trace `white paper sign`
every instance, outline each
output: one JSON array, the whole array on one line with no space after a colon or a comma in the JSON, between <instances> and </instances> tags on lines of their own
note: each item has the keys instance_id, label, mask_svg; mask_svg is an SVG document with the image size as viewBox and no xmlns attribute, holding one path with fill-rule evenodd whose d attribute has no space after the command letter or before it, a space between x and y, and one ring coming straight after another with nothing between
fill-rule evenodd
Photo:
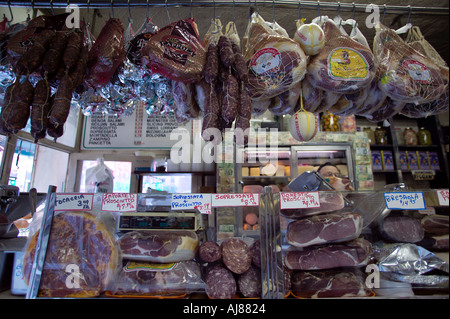
<instances>
[{"instance_id":1,"label":"white paper sign","mask_svg":"<svg viewBox=\"0 0 450 319\"><path fill-rule=\"evenodd\" d=\"M212 207L229 207L252 206L259 206L259 193L242 193L230 194L226 194L212 194Z\"/></svg>"},{"instance_id":2,"label":"white paper sign","mask_svg":"<svg viewBox=\"0 0 450 319\"><path fill-rule=\"evenodd\" d=\"M319 192L280 192L280 209L288 209L309 208L315 208L320 207Z\"/></svg>"},{"instance_id":3,"label":"white paper sign","mask_svg":"<svg viewBox=\"0 0 450 319\"><path fill-rule=\"evenodd\" d=\"M440 206L449 206L449 189L438 189L440 190L436 190L439 201Z\"/></svg>"},{"instance_id":4,"label":"white paper sign","mask_svg":"<svg viewBox=\"0 0 450 319\"><path fill-rule=\"evenodd\" d=\"M384 193L384 195L387 209L411 210L422 210L426 208L425 203L424 197L422 192L392 192L388 193Z\"/></svg>"},{"instance_id":5,"label":"white paper sign","mask_svg":"<svg viewBox=\"0 0 450 319\"><path fill-rule=\"evenodd\" d=\"M171 207L174 210L180 210L195 209L199 210L203 214L211 214L211 194L172 194L172 198Z\"/></svg>"},{"instance_id":6,"label":"white paper sign","mask_svg":"<svg viewBox=\"0 0 450 319\"><path fill-rule=\"evenodd\" d=\"M64 211L68 210L77 211L90 211L92 210L94 194L90 193L56 193L55 211Z\"/></svg>"},{"instance_id":7,"label":"white paper sign","mask_svg":"<svg viewBox=\"0 0 450 319\"><path fill-rule=\"evenodd\" d=\"M129 212L133 212L137 211L137 194L127 193L106 193L102 195L102 211Z\"/></svg>"}]
</instances>

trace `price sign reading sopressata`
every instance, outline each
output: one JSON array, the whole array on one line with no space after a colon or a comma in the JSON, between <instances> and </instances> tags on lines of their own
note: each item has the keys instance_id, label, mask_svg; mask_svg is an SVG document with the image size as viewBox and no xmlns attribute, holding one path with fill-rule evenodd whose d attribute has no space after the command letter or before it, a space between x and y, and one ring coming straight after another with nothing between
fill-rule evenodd
<instances>
[{"instance_id":1,"label":"price sign reading sopressata","mask_svg":"<svg viewBox=\"0 0 450 319\"><path fill-rule=\"evenodd\" d=\"M252 206L259 206L259 194L255 193L239 193L231 194L227 193L225 194L212 194L212 207L229 207Z\"/></svg>"},{"instance_id":2,"label":"price sign reading sopressata","mask_svg":"<svg viewBox=\"0 0 450 319\"><path fill-rule=\"evenodd\" d=\"M387 209L406 210L422 210L426 209L424 197L422 192L389 192L384 194Z\"/></svg>"},{"instance_id":3,"label":"price sign reading sopressata","mask_svg":"<svg viewBox=\"0 0 450 319\"><path fill-rule=\"evenodd\" d=\"M280 209L288 209L309 208L316 208L320 207L320 201L318 192L280 192Z\"/></svg>"},{"instance_id":4,"label":"price sign reading sopressata","mask_svg":"<svg viewBox=\"0 0 450 319\"><path fill-rule=\"evenodd\" d=\"M102 195L102 210L105 211L130 212L133 212L137 210L137 194L127 193L106 193Z\"/></svg>"},{"instance_id":5,"label":"price sign reading sopressata","mask_svg":"<svg viewBox=\"0 0 450 319\"><path fill-rule=\"evenodd\" d=\"M449 206L449 189L438 189L440 190L436 190L439 201L439 205L442 206Z\"/></svg>"},{"instance_id":6,"label":"price sign reading sopressata","mask_svg":"<svg viewBox=\"0 0 450 319\"><path fill-rule=\"evenodd\" d=\"M57 193L56 196L55 208L53 209L56 211L64 211L68 210L75 211L90 211L92 210L94 194L90 193Z\"/></svg>"},{"instance_id":7,"label":"price sign reading sopressata","mask_svg":"<svg viewBox=\"0 0 450 319\"><path fill-rule=\"evenodd\" d=\"M172 210L182 210L195 209L199 210L203 214L211 214L211 194L172 194L172 199L171 206Z\"/></svg>"}]
</instances>

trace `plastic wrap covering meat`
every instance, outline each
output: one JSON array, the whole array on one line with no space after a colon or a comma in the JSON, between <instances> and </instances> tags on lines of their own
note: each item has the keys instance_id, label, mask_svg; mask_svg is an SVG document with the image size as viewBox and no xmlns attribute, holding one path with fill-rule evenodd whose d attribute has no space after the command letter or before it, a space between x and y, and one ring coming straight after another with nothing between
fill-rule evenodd
<instances>
[{"instance_id":1,"label":"plastic wrap covering meat","mask_svg":"<svg viewBox=\"0 0 450 319\"><path fill-rule=\"evenodd\" d=\"M160 29L156 34L152 36L142 50L142 54L144 58L145 64L152 72L160 74L165 77L172 80L188 83L197 81L201 79L202 74L206 58L206 50L199 36L197 27L193 18L180 20Z\"/></svg>"},{"instance_id":2,"label":"plastic wrap covering meat","mask_svg":"<svg viewBox=\"0 0 450 319\"><path fill-rule=\"evenodd\" d=\"M155 264L144 262L124 261L123 266L118 269L116 273L115 278L108 289L108 294L124 297L151 297L160 296L164 297L173 296L178 296L193 292L204 291L205 284L201 277L201 270L198 264L194 261L186 261L174 263L163 263Z\"/></svg>"},{"instance_id":3,"label":"plastic wrap covering meat","mask_svg":"<svg viewBox=\"0 0 450 319\"><path fill-rule=\"evenodd\" d=\"M269 109L274 115L283 115L290 114L290 115L294 114L299 107L299 103L298 103L302 87L302 83L298 82L295 86L288 90L282 93L275 97L276 103L270 106Z\"/></svg>"},{"instance_id":4,"label":"plastic wrap covering meat","mask_svg":"<svg viewBox=\"0 0 450 319\"><path fill-rule=\"evenodd\" d=\"M434 235L442 235L449 234L449 216L443 215L433 214L435 215L430 215L425 217L421 219L421 224L424 229L426 233Z\"/></svg>"},{"instance_id":5,"label":"plastic wrap covering meat","mask_svg":"<svg viewBox=\"0 0 450 319\"><path fill-rule=\"evenodd\" d=\"M139 29L134 37L130 41L127 47L127 52L126 50L127 57L129 61L139 67L142 67L142 53L141 51L147 42L159 29L151 20L152 19L147 19L144 23Z\"/></svg>"},{"instance_id":6,"label":"plastic wrap covering meat","mask_svg":"<svg viewBox=\"0 0 450 319\"><path fill-rule=\"evenodd\" d=\"M447 88L446 92L433 102L422 104L417 105L413 103L407 103L402 109L399 113L407 117L414 118L425 118L429 116L443 114L449 110L449 89Z\"/></svg>"},{"instance_id":7,"label":"plastic wrap covering meat","mask_svg":"<svg viewBox=\"0 0 450 319\"><path fill-rule=\"evenodd\" d=\"M361 233L363 225L363 218L361 214L354 212L344 212L346 213L325 214L308 217L295 221L289 223L287 229L286 237L289 244L296 247L305 247L322 244L343 242L352 240L358 237Z\"/></svg>"},{"instance_id":8,"label":"plastic wrap covering meat","mask_svg":"<svg viewBox=\"0 0 450 319\"><path fill-rule=\"evenodd\" d=\"M322 91L322 93L323 97L319 105L313 113L318 114L324 112L328 110L334 105L337 103L340 98L341 98L342 94L336 93L334 93L330 91Z\"/></svg>"},{"instance_id":9,"label":"plastic wrap covering meat","mask_svg":"<svg viewBox=\"0 0 450 319\"><path fill-rule=\"evenodd\" d=\"M275 31L268 25L258 13L253 13L244 36L243 43L243 53L249 69L247 89L252 99L257 100L263 100L271 98L291 88L301 81L305 75L306 71L306 56L300 47L299 44Z\"/></svg>"},{"instance_id":10,"label":"plastic wrap covering meat","mask_svg":"<svg viewBox=\"0 0 450 319\"><path fill-rule=\"evenodd\" d=\"M118 242L122 252L123 257L130 260L162 263L177 262L191 260L195 257L196 251L198 247L198 238L195 232L187 231L159 232L157 231L132 231L123 235Z\"/></svg>"},{"instance_id":11,"label":"plastic wrap covering meat","mask_svg":"<svg viewBox=\"0 0 450 319\"><path fill-rule=\"evenodd\" d=\"M374 112L369 115L364 116L370 121L373 122L380 122L394 116L395 115L401 112L404 107L405 107L406 103L400 100L394 100L389 97L387 97L381 107L380 107Z\"/></svg>"},{"instance_id":12,"label":"plastic wrap covering meat","mask_svg":"<svg viewBox=\"0 0 450 319\"><path fill-rule=\"evenodd\" d=\"M106 85L110 80L118 67L123 60L126 54L125 49L124 29L120 19L110 18L102 29L94 44L89 52L88 67L89 71L85 81L87 85L93 88L100 88Z\"/></svg>"},{"instance_id":13,"label":"plastic wrap covering meat","mask_svg":"<svg viewBox=\"0 0 450 319\"><path fill-rule=\"evenodd\" d=\"M381 70L378 84L381 90L393 99L401 100L407 103L411 103L420 104L432 102L440 97L446 91L448 84L448 71L437 65L428 58L408 45L395 31L379 23L376 26L376 34L374 40L374 53L376 57L377 63Z\"/></svg>"},{"instance_id":14,"label":"plastic wrap covering meat","mask_svg":"<svg viewBox=\"0 0 450 319\"><path fill-rule=\"evenodd\" d=\"M449 281L449 264L433 253L422 247L415 244L407 243L404 244L390 244L374 245L374 256L377 262L382 278L400 282L406 282L412 284L413 287L428 287L448 289Z\"/></svg>"},{"instance_id":15,"label":"plastic wrap covering meat","mask_svg":"<svg viewBox=\"0 0 450 319\"><path fill-rule=\"evenodd\" d=\"M119 254L113 234L113 230L108 228L105 223L92 213L67 211L58 213L54 216L39 288L38 296L45 297L92 297L100 295L110 283L119 261ZM34 235L30 236L26 245L23 263L24 280L28 283L35 255L39 232L38 230ZM79 271L67 272L74 265L78 267ZM66 285L70 280L74 281L72 285ZM75 278L69 278L70 274Z\"/></svg>"},{"instance_id":16,"label":"plastic wrap covering meat","mask_svg":"<svg viewBox=\"0 0 450 319\"><path fill-rule=\"evenodd\" d=\"M313 21L321 26L325 34L325 45L318 55L313 56L308 65L308 70L307 77L312 85L331 92L342 94L349 93L353 93L369 85L375 76L375 59L370 49L366 46L354 40L344 33L340 31L338 26L332 20L325 16L315 18Z\"/></svg>"},{"instance_id":17,"label":"plastic wrap covering meat","mask_svg":"<svg viewBox=\"0 0 450 319\"><path fill-rule=\"evenodd\" d=\"M301 93L303 101L303 107L306 111L310 112L314 112L318 108L322 101L323 95L323 91L319 89L316 87L312 86L306 76L302 81L301 89L302 91Z\"/></svg>"},{"instance_id":18,"label":"plastic wrap covering meat","mask_svg":"<svg viewBox=\"0 0 450 319\"><path fill-rule=\"evenodd\" d=\"M272 101L271 99L259 100L257 101L252 99L251 102L251 109L252 115L256 116L260 116L261 115L268 110L269 106L271 105Z\"/></svg>"},{"instance_id":19,"label":"plastic wrap covering meat","mask_svg":"<svg viewBox=\"0 0 450 319\"><path fill-rule=\"evenodd\" d=\"M280 213L285 217L293 219L296 219L319 214L324 213L332 212L340 210L344 208L345 204L343 196L340 192L319 192L320 207L314 208L290 209L281 209Z\"/></svg>"},{"instance_id":20,"label":"plastic wrap covering meat","mask_svg":"<svg viewBox=\"0 0 450 319\"><path fill-rule=\"evenodd\" d=\"M383 219L379 226L381 234L385 240L392 242L402 242L413 243L421 241L424 237L424 231L423 227L418 219L404 215L400 215L398 216L389 216Z\"/></svg>"},{"instance_id":21,"label":"plastic wrap covering meat","mask_svg":"<svg viewBox=\"0 0 450 319\"><path fill-rule=\"evenodd\" d=\"M291 270L319 270L336 268L341 267L354 267L366 265L371 257L372 250L371 243L361 238L359 238L351 241L339 244L333 244L321 246L314 246L303 248L294 248L290 247L286 252L285 259L284 259L286 267Z\"/></svg>"},{"instance_id":22,"label":"plastic wrap covering meat","mask_svg":"<svg viewBox=\"0 0 450 319\"><path fill-rule=\"evenodd\" d=\"M185 123L189 121L198 117L200 110L195 100L194 93L195 95L195 87L193 83L187 83L172 81L172 94L174 103L175 113L175 117L176 121L180 124Z\"/></svg>"},{"instance_id":23,"label":"plastic wrap covering meat","mask_svg":"<svg viewBox=\"0 0 450 319\"><path fill-rule=\"evenodd\" d=\"M368 297L371 293L370 291L366 286L365 282L366 278L365 274L357 269L331 269L329 270L307 271L295 271L291 276L291 291L296 297L303 298L325 298L348 297Z\"/></svg>"},{"instance_id":24,"label":"plastic wrap covering meat","mask_svg":"<svg viewBox=\"0 0 450 319\"><path fill-rule=\"evenodd\" d=\"M364 116L369 115L373 113L383 106L385 101L387 97L385 93L379 89L378 84L378 80L379 79L375 78L368 87L368 91L367 96L363 103L355 112L356 115Z\"/></svg>"}]
</instances>

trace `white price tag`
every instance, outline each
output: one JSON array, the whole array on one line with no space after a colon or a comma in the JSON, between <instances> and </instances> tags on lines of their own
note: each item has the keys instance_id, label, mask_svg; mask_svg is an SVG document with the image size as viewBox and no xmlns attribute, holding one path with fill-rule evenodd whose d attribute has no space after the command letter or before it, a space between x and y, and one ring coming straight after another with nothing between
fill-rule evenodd
<instances>
[{"instance_id":1,"label":"white price tag","mask_svg":"<svg viewBox=\"0 0 450 319\"><path fill-rule=\"evenodd\" d=\"M174 210L180 210L195 209L199 210L203 214L211 214L211 194L172 194L172 198L171 207Z\"/></svg>"},{"instance_id":2,"label":"white price tag","mask_svg":"<svg viewBox=\"0 0 450 319\"><path fill-rule=\"evenodd\" d=\"M387 209L408 210L422 210L426 209L424 197L422 192L389 192L384 194Z\"/></svg>"},{"instance_id":3,"label":"white price tag","mask_svg":"<svg viewBox=\"0 0 450 319\"><path fill-rule=\"evenodd\" d=\"M90 193L57 193L56 196L55 208L53 209L56 211L64 211L68 210L77 211L91 211L93 206L93 200L94 194Z\"/></svg>"},{"instance_id":4,"label":"white price tag","mask_svg":"<svg viewBox=\"0 0 450 319\"><path fill-rule=\"evenodd\" d=\"M280 209L289 209L310 208L316 208L320 207L319 192L280 192Z\"/></svg>"},{"instance_id":5,"label":"white price tag","mask_svg":"<svg viewBox=\"0 0 450 319\"><path fill-rule=\"evenodd\" d=\"M127 193L104 193L102 196L102 211L127 212L133 212L137 211L137 194Z\"/></svg>"},{"instance_id":6,"label":"white price tag","mask_svg":"<svg viewBox=\"0 0 450 319\"><path fill-rule=\"evenodd\" d=\"M229 207L252 206L259 206L259 193L238 193L232 194L226 193L228 194L212 194L212 207Z\"/></svg>"},{"instance_id":7,"label":"white price tag","mask_svg":"<svg viewBox=\"0 0 450 319\"><path fill-rule=\"evenodd\" d=\"M440 206L449 206L449 189L438 189L440 190L436 190Z\"/></svg>"}]
</instances>

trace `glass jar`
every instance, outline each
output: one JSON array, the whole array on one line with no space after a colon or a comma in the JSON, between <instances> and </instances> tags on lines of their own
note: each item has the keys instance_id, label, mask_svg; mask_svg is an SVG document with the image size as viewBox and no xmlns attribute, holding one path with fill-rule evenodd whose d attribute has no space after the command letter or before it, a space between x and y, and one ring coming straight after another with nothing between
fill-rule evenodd
<instances>
[{"instance_id":1,"label":"glass jar","mask_svg":"<svg viewBox=\"0 0 450 319\"><path fill-rule=\"evenodd\" d=\"M340 130L339 123L339 117L335 115L328 111L327 111L323 113L322 118L322 130L325 131L334 131L336 132Z\"/></svg>"},{"instance_id":2,"label":"glass jar","mask_svg":"<svg viewBox=\"0 0 450 319\"><path fill-rule=\"evenodd\" d=\"M385 145L388 144L386 132L381 126L378 126L375 130L374 134L375 136L375 144L381 145Z\"/></svg>"},{"instance_id":3,"label":"glass jar","mask_svg":"<svg viewBox=\"0 0 450 319\"><path fill-rule=\"evenodd\" d=\"M375 134L373 130L369 127L364 127L363 131L368 133L367 134L369 139L369 144L373 145L374 143L375 145Z\"/></svg>"},{"instance_id":4,"label":"glass jar","mask_svg":"<svg viewBox=\"0 0 450 319\"><path fill-rule=\"evenodd\" d=\"M432 145L431 135L430 131L427 130L423 127L421 127L418 132L417 134L418 144L421 145Z\"/></svg>"},{"instance_id":5,"label":"glass jar","mask_svg":"<svg viewBox=\"0 0 450 319\"><path fill-rule=\"evenodd\" d=\"M403 134L405 143L405 145L410 146L418 145L417 144L417 135L415 131L412 128L408 127L404 130Z\"/></svg>"}]
</instances>

